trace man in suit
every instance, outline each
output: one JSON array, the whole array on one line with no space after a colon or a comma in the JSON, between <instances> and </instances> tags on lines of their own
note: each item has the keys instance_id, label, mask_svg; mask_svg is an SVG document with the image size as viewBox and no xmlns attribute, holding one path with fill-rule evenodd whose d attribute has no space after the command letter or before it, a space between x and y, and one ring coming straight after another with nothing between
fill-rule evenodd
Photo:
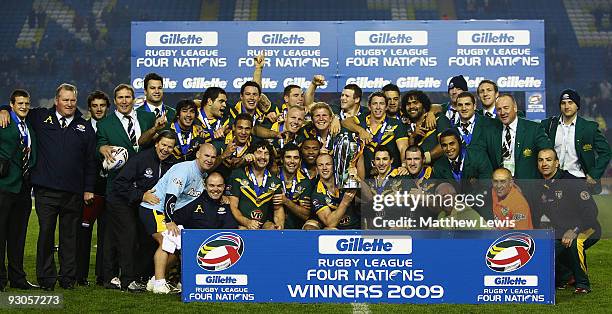
<instances>
[{"instance_id":1,"label":"man in suit","mask_svg":"<svg viewBox=\"0 0 612 314\"><path fill-rule=\"evenodd\" d=\"M496 118L495 101L499 95L499 91L498 87L496 83L490 80L485 79L480 82L477 89L477 93L483 107L477 110L477 112L486 117L491 118Z\"/></svg>"},{"instance_id":2,"label":"man in suit","mask_svg":"<svg viewBox=\"0 0 612 314\"><path fill-rule=\"evenodd\" d=\"M35 197L35 205L40 228L38 236L36 265L38 282L44 290L53 290L58 279L61 287L65 289L74 289L76 278L76 261L77 231L81 216L83 203L88 204L93 202L96 165L95 154L95 133L90 124L82 118L77 108L77 88L71 84L63 83L56 89L55 106L51 108L36 108L29 111L27 118L37 135L37 162L32 172L31 178ZM60 226L59 231L59 255L60 269L58 274L54 259L54 251L55 233L58 217Z\"/></svg>"},{"instance_id":3,"label":"man in suit","mask_svg":"<svg viewBox=\"0 0 612 314\"><path fill-rule=\"evenodd\" d=\"M461 142L464 147L470 147L472 143L482 141L484 140L484 133L490 128L493 123L492 120L484 117L480 114L476 113L476 105L475 98L470 92L463 92L458 95L456 103L456 110L458 111L459 119L459 123L457 123L456 128L459 132L461 136Z\"/></svg>"},{"instance_id":4,"label":"man in suit","mask_svg":"<svg viewBox=\"0 0 612 314\"><path fill-rule=\"evenodd\" d=\"M138 107L137 111L143 112L144 111L154 113L157 119L158 118L165 114L168 121L173 121L176 115L176 110L169 106L163 104L163 78L156 73L148 73L144 79L144 85L145 101L142 106Z\"/></svg>"},{"instance_id":5,"label":"man in suit","mask_svg":"<svg viewBox=\"0 0 612 314\"><path fill-rule=\"evenodd\" d=\"M494 120L493 126L489 132L485 132L484 140L474 143L479 148L486 152L490 160L492 167L496 169L503 167L510 170L515 180L530 179L535 179L539 178L536 156L539 151L544 148L551 148L552 146L541 125L535 122L518 117L518 107L513 97L508 94L503 94L498 97L496 101L496 109L499 120Z\"/></svg>"},{"instance_id":6,"label":"man in suit","mask_svg":"<svg viewBox=\"0 0 612 314\"><path fill-rule=\"evenodd\" d=\"M599 130L596 122L586 120L578 115L581 103L579 94L570 88L561 92L559 103L561 115L557 117L550 117L542 121L542 125L553 144L559 158L560 168L579 178L585 178L590 190L594 193L601 193L600 179L607 167L612 156L609 143Z\"/></svg>"},{"instance_id":7,"label":"man in suit","mask_svg":"<svg viewBox=\"0 0 612 314\"><path fill-rule=\"evenodd\" d=\"M30 97L27 91L18 89L13 91L10 97L11 117L12 122L8 127L0 128L0 160L6 161L6 174L0 178L0 292L4 292L9 279L11 288L27 290L36 287L26 280L26 274L23 268L23 260L26 234L31 208L31 186L29 174L36 161L36 143L35 134L30 123L25 122L30 108ZM8 257L8 279L5 264L5 253Z\"/></svg>"},{"instance_id":8,"label":"man in suit","mask_svg":"<svg viewBox=\"0 0 612 314\"><path fill-rule=\"evenodd\" d=\"M156 132L163 129L167 123L165 113L156 119L155 114L149 112L133 110L134 90L129 84L119 84L114 91L114 99L116 110L98 123L97 137L98 141L97 146L99 153L107 159L112 160L112 146L120 146L126 148L131 157L142 147L149 144ZM121 252L137 246L138 232L126 232L120 228L127 225L140 228L136 210L126 204L119 202L115 203L108 201L106 207L109 229L106 233L104 242L105 249L104 274L112 273L113 260L109 251L115 238L129 244L118 246L119 251L120 265L134 265L134 260L122 260L135 256L130 252ZM121 288L133 292L144 291L146 287L135 280L128 282L121 282ZM131 266L121 270L124 278L137 278L137 274L132 273L136 268ZM112 182L117 175L118 171L112 171L108 174L106 193L110 192L112 188ZM110 288L118 288L110 283L110 278L105 278L105 287Z\"/></svg>"}]
</instances>

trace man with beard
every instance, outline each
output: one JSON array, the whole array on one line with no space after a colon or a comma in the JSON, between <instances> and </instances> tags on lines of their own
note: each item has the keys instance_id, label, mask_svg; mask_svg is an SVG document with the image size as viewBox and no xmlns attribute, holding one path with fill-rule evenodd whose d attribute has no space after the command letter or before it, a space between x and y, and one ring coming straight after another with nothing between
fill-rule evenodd
<instances>
[{"instance_id":1,"label":"man with beard","mask_svg":"<svg viewBox=\"0 0 612 314\"><path fill-rule=\"evenodd\" d=\"M227 103L227 94L222 88L216 87L208 87L202 96L201 105L198 118L206 132L205 141L210 142L225 137L225 131L229 126L229 120L223 121L223 120Z\"/></svg>"},{"instance_id":2,"label":"man with beard","mask_svg":"<svg viewBox=\"0 0 612 314\"><path fill-rule=\"evenodd\" d=\"M271 154L272 150L270 146L267 142L261 141L254 144L250 150L253 155L253 163L242 168L235 169L230 177L226 190L229 197L231 210L234 217L239 224L241 229L284 229L285 218L285 214L282 203L282 197L283 193L281 181L269 172L269 168L272 162Z\"/></svg>"},{"instance_id":3,"label":"man with beard","mask_svg":"<svg viewBox=\"0 0 612 314\"><path fill-rule=\"evenodd\" d=\"M225 185L223 176L217 172L213 172L205 179L205 193L202 194L192 202L176 211L174 215L175 222L187 229L237 229L238 225L231 212L228 205L222 202L222 197L225 190Z\"/></svg>"},{"instance_id":4,"label":"man with beard","mask_svg":"<svg viewBox=\"0 0 612 314\"><path fill-rule=\"evenodd\" d=\"M317 181L318 171L317 172L316 160L320 153L321 149L321 143L315 138L308 138L303 141L300 146L300 154L302 158L301 173L309 179L313 183Z\"/></svg>"},{"instance_id":5,"label":"man with beard","mask_svg":"<svg viewBox=\"0 0 612 314\"><path fill-rule=\"evenodd\" d=\"M249 149L252 143L252 138L251 134L252 130L251 117L247 114L239 114L234 121L232 132L223 139L215 140L213 144L220 153L213 168L222 173L224 177L228 177L234 169L238 169L253 161L253 154L249 153Z\"/></svg>"},{"instance_id":6,"label":"man with beard","mask_svg":"<svg viewBox=\"0 0 612 314\"><path fill-rule=\"evenodd\" d=\"M149 191L172 165L168 160L176 143L176 134L169 130L163 130L157 138L154 148L147 149L133 156L121 170L113 182L113 185L107 196L107 202L114 208L122 208L131 214L121 217L109 215L109 218L115 226L112 230L112 234L107 234L105 244L110 246L117 245L118 251L119 265L121 269L121 280L124 288L131 292L142 291L142 287L129 284L140 277L147 275L145 270L146 263L137 256L149 254L142 248L149 246L140 240L141 229L136 210L141 202L156 203L160 200ZM105 253L106 272L104 278L113 278L113 256L109 249ZM111 285L106 286L110 289L115 287Z\"/></svg>"},{"instance_id":7,"label":"man with beard","mask_svg":"<svg viewBox=\"0 0 612 314\"><path fill-rule=\"evenodd\" d=\"M424 158L424 152L422 148L416 145L411 145L406 150L404 164L408 171L407 177L411 180L411 188L421 192L428 192L434 187L436 183L434 180L436 178L433 167L425 165Z\"/></svg>"},{"instance_id":8,"label":"man with beard","mask_svg":"<svg viewBox=\"0 0 612 314\"><path fill-rule=\"evenodd\" d=\"M544 179L541 183L540 188L541 203L543 207L543 213L548 217L555 232L556 285L558 289L566 288L572 276L574 276L575 294L588 294L591 290L587 269L586 250L597 242L601 236L601 227L597 219L598 215L598 208L590 193L585 181L577 178L568 172L559 169L559 161L555 149L547 148L539 151L537 160L538 170Z\"/></svg>"},{"instance_id":9,"label":"man with beard","mask_svg":"<svg viewBox=\"0 0 612 314\"><path fill-rule=\"evenodd\" d=\"M163 116L167 117L167 121L172 121L175 119L176 113L175 109L169 106L163 105L163 78L159 75L155 73L148 73L144 79L144 85L145 101L143 105L137 108L137 111L153 112L157 118Z\"/></svg>"},{"instance_id":10,"label":"man with beard","mask_svg":"<svg viewBox=\"0 0 612 314\"><path fill-rule=\"evenodd\" d=\"M366 145L363 156L366 176L371 174L373 166L374 152L376 148L381 145L387 147L390 153L394 168L400 167L404 152L408 145L408 140L404 126L399 120L387 116L387 100L383 92L373 92L368 99L368 103L369 113L363 113L351 119L344 119L341 125L352 131L357 132L364 141ZM371 137L371 141L364 140Z\"/></svg>"},{"instance_id":11,"label":"man with beard","mask_svg":"<svg viewBox=\"0 0 612 314\"><path fill-rule=\"evenodd\" d=\"M172 265L176 259L169 259L168 253L161 249L163 240L161 232L167 230L174 236L180 235L180 231L173 219L174 211L185 206L201 195L204 190L204 180L215 164L216 150L212 144L206 143L199 146L195 160L176 164L162 176L152 190L151 197L140 204L139 214L147 232L158 243L158 247L153 258L155 266L155 275L147 284L147 290L162 294L178 292L166 282L166 265Z\"/></svg>"},{"instance_id":12,"label":"man with beard","mask_svg":"<svg viewBox=\"0 0 612 314\"><path fill-rule=\"evenodd\" d=\"M201 125L193 123L197 119L198 113L197 106L193 100L183 99L177 103L176 109L177 113L176 119L171 124L170 129L175 132L178 138L178 145L175 146L172 152L172 162L174 163L191 160L195 159L195 154L198 149L199 145L205 142L210 142L209 137L209 133L205 131Z\"/></svg>"},{"instance_id":13,"label":"man with beard","mask_svg":"<svg viewBox=\"0 0 612 314\"><path fill-rule=\"evenodd\" d=\"M312 199L312 217L305 224L304 229L360 229L361 220L358 206L354 200L357 193L356 189L348 189L342 190L336 186L334 175L334 164L333 157L326 153L321 153L317 158L317 168L319 175L319 179L315 184L313 188ZM354 178L358 179L355 168L350 172Z\"/></svg>"},{"instance_id":14,"label":"man with beard","mask_svg":"<svg viewBox=\"0 0 612 314\"><path fill-rule=\"evenodd\" d=\"M301 160L299 147L293 143L289 143L281 150L280 157L282 163L282 167L279 173L279 178L282 185L284 194L275 196L274 202L282 204L286 211L285 229L301 229L305 222L310 217L310 205L311 183L309 179L300 171Z\"/></svg>"},{"instance_id":15,"label":"man with beard","mask_svg":"<svg viewBox=\"0 0 612 314\"><path fill-rule=\"evenodd\" d=\"M425 163L431 165L442 155L442 151L438 142L438 134L451 127L448 118L442 115L436 117L436 123L434 128L429 128L426 123L426 117L425 113L429 111L431 107L431 102L429 98L424 92L417 90L411 90L402 96L402 108L405 117L409 119L408 129L409 133L409 145L416 145L422 148L424 152Z\"/></svg>"},{"instance_id":16,"label":"man with beard","mask_svg":"<svg viewBox=\"0 0 612 314\"><path fill-rule=\"evenodd\" d=\"M400 91L398 86L392 83L383 86L382 90L387 100L387 116L395 118L402 122L402 114L400 108Z\"/></svg>"}]
</instances>

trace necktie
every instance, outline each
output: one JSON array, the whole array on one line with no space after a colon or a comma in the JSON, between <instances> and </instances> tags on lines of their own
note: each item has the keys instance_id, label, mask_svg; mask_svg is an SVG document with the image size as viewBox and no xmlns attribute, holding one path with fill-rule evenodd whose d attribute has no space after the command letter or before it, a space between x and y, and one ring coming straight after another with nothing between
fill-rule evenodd
<instances>
[{"instance_id":1,"label":"necktie","mask_svg":"<svg viewBox=\"0 0 612 314\"><path fill-rule=\"evenodd\" d=\"M503 144L502 145L502 158L505 159L509 158L510 156L511 138L510 127L507 125L505 128L505 132L506 132L505 136L505 140Z\"/></svg>"},{"instance_id":2,"label":"necktie","mask_svg":"<svg viewBox=\"0 0 612 314\"><path fill-rule=\"evenodd\" d=\"M160 117L161 116L161 112L159 108L155 108L154 110L155 112L156 118Z\"/></svg>"},{"instance_id":3,"label":"necktie","mask_svg":"<svg viewBox=\"0 0 612 314\"><path fill-rule=\"evenodd\" d=\"M136 146L137 144L136 139L136 135L133 124L132 117L128 115L124 115L125 118L128 119L128 123L127 132L129 139L133 146Z\"/></svg>"},{"instance_id":4,"label":"necktie","mask_svg":"<svg viewBox=\"0 0 612 314\"><path fill-rule=\"evenodd\" d=\"M61 128L65 128L67 126L66 122L66 118L65 117L61 117L63 118L60 118L60 122Z\"/></svg>"},{"instance_id":5,"label":"necktie","mask_svg":"<svg viewBox=\"0 0 612 314\"><path fill-rule=\"evenodd\" d=\"M468 135L470 134L469 129L468 129L471 123L469 120L468 122L462 123L461 124L462 130L464 135Z\"/></svg>"},{"instance_id":6,"label":"necktie","mask_svg":"<svg viewBox=\"0 0 612 314\"><path fill-rule=\"evenodd\" d=\"M490 117L488 118L493 118L493 114L487 111L485 112L485 116Z\"/></svg>"},{"instance_id":7,"label":"necktie","mask_svg":"<svg viewBox=\"0 0 612 314\"><path fill-rule=\"evenodd\" d=\"M28 164L29 162L29 149L28 144L25 140L24 134L27 134L26 124L22 121L19 126L22 132L22 134L20 137L20 142L22 149L22 165L21 163L23 177L27 177L29 170Z\"/></svg>"},{"instance_id":8,"label":"necktie","mask_svg":"<svg viewBox=\"0 0 612 314\"><path fill-rule=\"evenodd\" d=\"M453 172L458 173L460 172L461 166L461 159L459 158L455 161L451 161L451 164Z\"/></svg>"}]
</instances>

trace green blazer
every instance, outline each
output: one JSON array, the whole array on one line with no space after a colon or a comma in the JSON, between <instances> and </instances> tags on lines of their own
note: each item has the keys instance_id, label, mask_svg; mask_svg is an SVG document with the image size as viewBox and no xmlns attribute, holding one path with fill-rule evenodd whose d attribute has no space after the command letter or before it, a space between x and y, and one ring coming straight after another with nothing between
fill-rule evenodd
<instances>
[{"instance_id":1,"label":"green blazer","mask_svg":"<svg viewBox=\"0 0 612 314\"><path fill-rule=\"evenodd\" d=\"M485 117L480 114L476 113L475 123L474 127L472 131L472 138L468 147L472 146L475 142L483 142L485 139L485 133L494 127L494 122L489 118ZM458 131L462 128L459 125L454 128Z\"/></svg>"},{"instance_id":2,"label":"green blazer","mask_svg":"<svg viewBox=\"0 0 612 314\"><path fill-rule=\"evenodd\" d=\"M540 176L537 167L537 157L538 153L541 149L553 147L542 126L538 123L521 118L518 118L515 142L514 153L515 168L514 179L538 179ZM490 132L485 132L485 140L477 143L477 148L487 153L493 169L501 168L503 160L501 155L503 124L498 120L493 120L494 122Z\"/></svg>"},{"instance_id":3,"label":"green blazer","mask_svg":"<svg viewBox=\"0 0 612 314\"><path fill-rule=\"evenodd\" d=\"M20 143L20 135L18 127L12 120L11 123L5 128L0 128L0 158L5 159L10 159L10 165L7 177L0 178L0 190L13 193L19 193L21 189L23 177L21 167L21 162L23 158L23 154ZM37 150L36 143L36 135L30 123L26 122L26 124L29 130L31 145L31 150L28 165L30 170L33 169L36 163Z\"/></svg>"},{"instance_id":4,"label":"green blazer","mask_svg":"<svg viewBox=\"0 0 612 314\"><path fill-rule=\"evenodd\" d=\"M461 190L464 192L474 191L477 187L483 185L479 183L484 183L487 185L493 171L491 164L486 154L476 149L468 148L466 151L467 154L463 161L463 165L461 181ZM453 176L450 162L446 156L442 156L434 166L434 170L437 177L452 182L455 180ZM471 181L476 180L484 180L473 184Z\"/></svg>"},{"instance_id":5,"label":"green blazer","mask_svg":"<svg viewBox=\"0 0 612 314\"><path fill-rule=\"evenodd\" d=\"M594 179L600 179L607 167L612 156L612 152L609 144L607 140L600 131L596 122L590 121L578 116L576 120L574 142L575 148L581 168ZM556 133L559 122L559 117L552 116L546 119L541 122L551 142L555 145Z\"/></svg>"},{"instance_id":6,"label":"green blazer","mask_svg":"<svg viewBox=\"0 0 612 314\"><path fill-rule=\"evenodd\" d=\"M163 107L166 112L167 125L163 128L169 130L170 126L173 122L175 118L177 113L175 109L169 106L165 105L163 105ZM146 104L143 104L143 105L137 108L136 111L139 112L149 112L149 111L146 110ZM154 112L151 112L152 113L154 114Z\"/></svg>"},{"instance_id":7,"label":"green blazer","mask_svg":"<svg viewBox=\"0 0 612 314\"><path fill-rule=\"evenodd\" d=\"M129 139L129 138L116 114L113 112L97 123L97 139L96 154L101 161L103 158L99 151L100 147L104 145L119 146L126 148L128 152L128 159L137 153ZM156 118L154 113L143 111L137 111L137 118L142 133L154 126ZM113 171L108 173L106 191L109 194L112 186L112 182L118 173L118 171Z\"/></svg>"}]
</instances>

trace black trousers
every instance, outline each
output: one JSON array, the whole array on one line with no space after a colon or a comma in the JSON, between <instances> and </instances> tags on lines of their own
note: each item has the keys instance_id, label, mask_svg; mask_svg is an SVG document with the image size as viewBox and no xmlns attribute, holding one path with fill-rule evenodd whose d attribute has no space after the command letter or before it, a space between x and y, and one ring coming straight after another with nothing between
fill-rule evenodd
<instances>
[{"instance_id":1,"label":"black trousers","mask_svg":"<svg viewBox=\"0 0 612 314\"><path fill-rule=\"evenodd\" d=\"M94 225L94 221L88 221L86 225L84 220L77 232L77 271L76 278L80 280L84 279L88 279L91 253L91 242ZM106 229L106 221L105 212L103 209L95 221L97 230L95 272L98 282L104 282L104 273L103 269L104 253L104 240ZM119 274L117 259L116 246L111 250L112 258L115 262L113 265L113 276L111 279ZM101 201L95 202L96 206L105 206L104 200L103 196L96 195L95 197L101 199Z\"/></svg>"},{"instance_id":2,"label":"black trousers","mask_svg":"<svg viewBox=\"0 0 612 314\"><path fill-rule=\"evenodd\" d=\"M47 287L54 286L58 278L62 286L74 284L76 277L76 262L77 230L79 226L82 215L83 199L83 194L76 194L68 192L39 187L35 187L34 190L36 211L38 216L39 226L39 232L37 246L36 271L39 285ZM59 279L54 258L54 248L55 232L59 216L59 262L60 266L59 275Z\"/></svg>"},{"instance_id":3,"label":"black trousers","mask_svg":"<svg viewBox=\"0 0 612 314\"><path fill-rule=\"evenodd\" d=\"M31 193L31 189L29 184L23 184L19 193L12 193L0 190L0 275L0 287L6 286L8 280L15 285L20 285L26 283L26 274L23 267L24 251L27 228L32 206ZM5 254L8 258L8 279L7 277L7 270L5 267Z\"/></svg>"},{"instance_id":4,"label":"black trousers","mask_svg":"<svg viewBox=\"0 0 612 314\"><path fill-rule=\"evenodd\" d=\"M106 208L107 229L105 234L104 249L104 282L108 282L114 277L113 268L116 259L113 259L112 249L115 245L119 256L120 277L122 288L127 288L128 285L139 277L139 268L137 262L139 234L138 226L139 222L136 209L124 204L116 203L107 201Z\"/></svg>"}]
</instances>

